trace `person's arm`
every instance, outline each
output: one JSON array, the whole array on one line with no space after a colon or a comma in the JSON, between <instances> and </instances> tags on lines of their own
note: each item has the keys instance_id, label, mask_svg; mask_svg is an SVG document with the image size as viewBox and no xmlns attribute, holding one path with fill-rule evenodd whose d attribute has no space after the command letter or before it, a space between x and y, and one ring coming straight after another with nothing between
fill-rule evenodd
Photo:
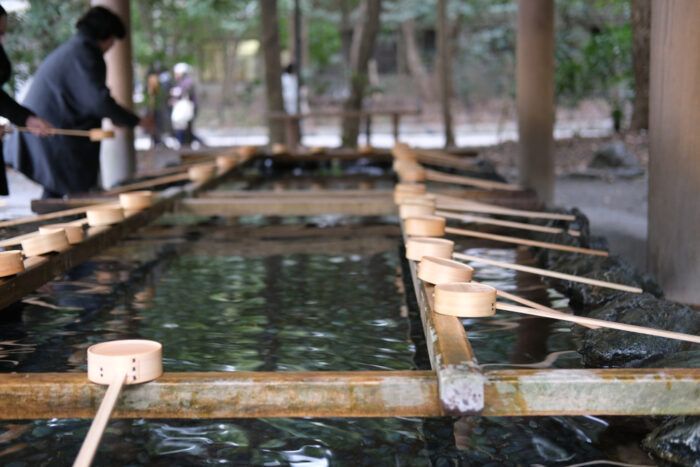
<instances>
[{"instance_id":1,"label":"person's arm","mask_svg":"<svg viewBox=\"0 0 700 467\"><path fill-rule=\"evenodd\" d=\"M18 126L26 126L34 133L40 136L45 136L53 126L49 122L34 115L32 111L18 103L2 89L0 89L0 115L4 116L14 124Z\"/></svg>"},{"instance_id":2,"label":"person's arm","mask_svg":"<svg viewBox=\"0 0 700 467\"><path fill-rule=\"evenodd\" d=\"M132 127L139 125L142 121L136 114L118 104L112 97L105 83L106 75L106 67L103 59L92 50L79 50L71 71L70 80L72 84L74 98L84 107L90 109L93 114L102 118L110 118L116 125Z\"/></svg>"}]
</instances>

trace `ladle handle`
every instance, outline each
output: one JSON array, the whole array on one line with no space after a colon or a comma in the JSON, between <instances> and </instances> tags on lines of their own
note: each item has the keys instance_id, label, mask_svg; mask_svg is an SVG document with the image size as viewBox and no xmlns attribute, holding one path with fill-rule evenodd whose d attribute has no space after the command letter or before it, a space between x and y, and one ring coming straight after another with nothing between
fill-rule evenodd
<instances>
[{"instance_id":1,"label":"ladle handle","mask_svg":"<svg viewBox=\"0 0 700 467\"><path fill-rule=\"evenodd\" d=\"M428 169L425 171L427 179L432 181L465 185L488 189L497 189L513 191L523 190L521 186L505 183L471 177L448 174Z\"/></svg>"},{"instance_id":2,"label":"ladle handle","mask_svg":"<svg viewBox=\"0 0 700 467\"><path fill-rule=\"evenodd\" d=\"M601 250L596 250L577 247L549 242L545 242L515 237L493 234L466 229L446 227L445 231L452 234L487 239L502 242L524 245L570 252L602 256L608 256L608 252Z\"/></svg>"},{"instance_id":3,"label":"ladle handle","mask_svg":"<svg viewBox=\"0 0 700 467\"><path fill-rule=\"evenodd\" d=\"M544 276L556 278L601 287L625 291L633 293L640 293L644 292L641 288L583 277L523 265L510 263L459 253L454 253L452 257L469 261L480 262L496 266Z\"/></svg>"},{"instance_id":4,"label":"ladle handle","mask_svg":"<svg viewBox=\"0 0 700 467\"><path fill-rule=\"evenodd\" d=\"M110 384L94 418L87 435L72 467L89 467L94 457L96 451L117 399L124 384L127 376L126 372L118 372L114 379Z\"/></svg>"},{"instance_id":5,"label":"ladle handle","mask_svg":"<svg viewBox=\"0 0 700 467\"><path fill-rule=\"evenodd\" d=\"M696 336L677 332L662 330L640 326L584 317L554 311L538 310L537 309L497 302L495 307L501 310L537 316L547 318L568 321L584 325L590 325L655 336L696 343L700 343L700 336Z\"/></svg>"}]
</instances>

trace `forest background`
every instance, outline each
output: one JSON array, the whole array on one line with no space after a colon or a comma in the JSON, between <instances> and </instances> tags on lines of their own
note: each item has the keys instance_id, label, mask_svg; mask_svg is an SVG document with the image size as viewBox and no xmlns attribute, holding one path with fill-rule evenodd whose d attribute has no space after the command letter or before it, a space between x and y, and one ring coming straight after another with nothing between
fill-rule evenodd
<instances>
[{"instance_id":1,"label":"forest background","mask_svg":"<svg viewBox=\"0 0 700 467\"><path fill-rule=\"evenodd\" d=\"M145 106L144 83L147 71L157 63L169 68L178 62L187 62L195 68L202 110L197 125L219 128L264 126L267 112L261 25L275 19L279 29L280 62L282 67L296 56L294 36L294 6L300 9L301 78L304 83L306 110L339 109L350 96L355 75L350 56L361 36L355 32L367 18L367 0L278 0L274 18L265 18L264 0L152 0L132 2L132 33L135 74L135 103ZM362 101L373 108L421 109L421 115L413 120L427 125L442 125L439 83L440 58L438 4L443 2L447 11L444 27L449 51L449 107L454 125L488 123L501 127L515 121L515 62L517 2L513 0L382 0L379 27L369 61ZM634 64L648 67L648 48L633 46L632 24L635 17L647 15L646 36L648 31L648 0L555 0L555 83L558 120L573 119L599 121L617 129L646 129L646 112L635 101L647 102L648 84L635 79ZM15 68L12 85L17 89L30 77L44 57L73 34L76 20L89 6L89 0L39 1L31 1L28 9L11 14L5 47ZM304 127L308 131L324 122L311 121Z\"/></svg>"}]
</instances>

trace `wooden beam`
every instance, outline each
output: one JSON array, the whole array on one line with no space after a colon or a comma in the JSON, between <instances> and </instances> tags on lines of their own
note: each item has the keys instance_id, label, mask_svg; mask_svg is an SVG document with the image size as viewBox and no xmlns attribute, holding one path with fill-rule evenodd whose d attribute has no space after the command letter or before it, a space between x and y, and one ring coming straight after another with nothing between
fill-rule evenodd
<instances>
[{"instance_id":1,"label":"wooden beam","mask_svg":"<svg viewBox=\"0 0 700 467\"><path fill-rule=\"evenodd\" d=\"M395 214L396 208L391 197L366 197L330 198L320 197L316 198L300 197L290 197L281 192L279 198L267 197L240 199L219 198L215 199L183 199L178 205L179 212L198 215L211 216L225 216L232 217L244 215L301 216L310 215L335 214L365 216L390 215Z\"/></svg>"},{"instance_id":2,"label":"wooden beam","mask_svg":"<svg viewBox=\"0 0 700 467\"><path fill-rule=\"evenodd\" d=\"M554 0L519 0L516 55L518 125L519 139L519 164L520 184L535 190L542 201L548 203L554 201L554 184L555 180L553 140L554 110Z\"/></svg>"},{"instance_id":3,"label":"wooden beam","mask_svg":"<svg viewBox=\"0 0 700 467\"><path fill-rule=\"evenodd\" d=\"M700 305L700 288L697 281L700 276L700 242L697 235L700 230L700 212L696 204L700 196L700 134L697 123L700 118L700 61L697 54L700 49L700 30L697 26L697 19L700 15L700 2L675 0L661 1L655 0L652 5L650 97L649 184L648 264L650 271L658 280L667 298L686 303Z\"/></svg>"},{"instance_id":4,"label":"wooden beam","mask_svg":"<svg viewBox=\"0 0 700 467\"><path fill-rule=\"evenodd\" d=\"M438 380L434 371L329 372L205 372L167 373L150 383L125 387L116 406L114 418L247 418L272 417L432 417L445 415L438 396ZM483 373L485 403L482 416L597 415L700 415L700 369L576 369L522 370L488 370ZM85 373L13 373L0 375L0 420L64 418L93 418L106 387L88 382Z\"/></svg>"},{"instance_id":5,"label":"wooden beam","mask_svg":"<svg viewBox=\"0 0 700 467\"><path fill-rule=\"evenodd\" d=\"M292 417L432 417L444 415L437 396L437 386L434 373L429 371L327 372L218 372L166 373L153 382L141 385L125 386L113 414L114 418L225 418ZM0 419L73 418L93 418L106 387L90 383L85 373L23 373L0 375Z\"/></svg>"},{"instance_id":6,"label":"wooden beam","mask_svg":"<svg viewBox=\"0 0 700 467\"><path fill-rule=\"evenodd\" d=\"M646 369L580 369L508 370L486 371L485 402L483 416L567 415L695 415L700 413L700 368L650 368Z\"/></svg>"}]
</instances>

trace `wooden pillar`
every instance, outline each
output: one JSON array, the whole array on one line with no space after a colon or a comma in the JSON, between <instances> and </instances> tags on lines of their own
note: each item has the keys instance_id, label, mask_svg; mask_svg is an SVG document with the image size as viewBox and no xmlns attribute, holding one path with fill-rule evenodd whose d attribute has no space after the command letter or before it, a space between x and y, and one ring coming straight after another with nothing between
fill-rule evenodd
<instances>
[{"instance_id":1,"label":"wooden pillar","mask_svg":"<svg viewBox=\"0 0 700 467\"><path fill-rule=\"evenodd\" d=\"M109 9L120 17L124 23L127 33L125 38L117 41L114 45L105 55L107 70L107 86L110 90L113 98L122 106L129 109L133 109L133 76L130 21L130 0L92 0L92 6L103 6ZM124 180L131 178L135 171L136 161L134 145L134 130L115 126L115 138L102 141L100 155L102 184L104 188L109 188Z\"/></svg>"},{"instance_id":2,"label":"wooden pillar","mask_svg":"<svg viewBox=\"0 0 700 467\"><path fill-rule=\"evenodd\" d=\"M536 191L540 199L545 202L552 202L554 194L554 163L553 140L554 110L554 0L518 0L518 24L516 54L518 124L519 140L519 171L521 184Z\"/></svg>"},{"instance_id":3,"label":"wooden pillar","mask_svg":"<svg viewBox=\"0 0 700 467\"><path fill-rule=\"evenodd\" d=\"M697 54L700 49L700 30L697 26L697 20L700 16L700 2L693 0L654 0L652 4L650 101L650 131L648 253L649 269L656 277L668 298L685 303L700 304L700 289L697 282L700 277L700 211L697 204L700 199L700 133L697 128L700 117L700 61Z\"/></svg>"}]
</instances>

